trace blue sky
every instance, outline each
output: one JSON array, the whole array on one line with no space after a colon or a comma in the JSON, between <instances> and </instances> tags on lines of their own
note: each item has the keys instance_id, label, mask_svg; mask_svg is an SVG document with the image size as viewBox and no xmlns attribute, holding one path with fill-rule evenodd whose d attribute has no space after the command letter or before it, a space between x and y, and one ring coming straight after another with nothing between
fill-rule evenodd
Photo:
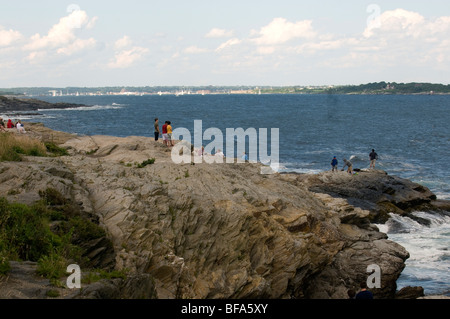
<instances>
[{"instance_id":1,"label":"blue sky","mask_svg":"<svg viewBox=\"0 0 450 319\"><path fill-rule=\"evenodd\" d=\"M418 1L293 1L289 0L267 1L199 1L136 1L6 1L0 0L0 87L37 86L149 86L164 85L312 85L355 84L379 81L450 83L450 2L438 0Z\"/></svg>"}]
</instances>

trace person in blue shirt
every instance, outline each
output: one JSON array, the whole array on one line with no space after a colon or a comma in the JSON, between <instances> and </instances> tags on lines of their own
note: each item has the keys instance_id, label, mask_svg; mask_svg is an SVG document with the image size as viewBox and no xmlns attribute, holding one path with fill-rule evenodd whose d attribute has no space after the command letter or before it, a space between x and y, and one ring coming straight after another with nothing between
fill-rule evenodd
<instances>
[{"instance_id":1,"label":"person in blue shirt","mask_svg":"<svg viewBox=\"0 0 450 319\"><path fill-rule=\"evenodd\" d=\"M335 156L332 161L331 164L333 173L335 170L337 173L338 169L338 161L336 156Z\"/></svg>"},{"instance_id":2,"label":"person in blue shirt","mask_svg":"<svg viewBox=\"0 0 450 319\"><path fill-rule=\"evenodd\" d=\"M249 160L248 156L244 151L242 158L242 160L247 161Z\"/></svg>"},{"instance_id":3,"label":"person in blue shirt","mask_svg":"<svg viewBox=\"0 0 450 319\"><path fill-rule=\"evenodd\" d=\"M360 285L361 291L356 294L355 299L374 299L373 296L372 291L371 293L368 289L367 291L367 286L366 282L362 282Z\"/></svg>"}]
</instances>

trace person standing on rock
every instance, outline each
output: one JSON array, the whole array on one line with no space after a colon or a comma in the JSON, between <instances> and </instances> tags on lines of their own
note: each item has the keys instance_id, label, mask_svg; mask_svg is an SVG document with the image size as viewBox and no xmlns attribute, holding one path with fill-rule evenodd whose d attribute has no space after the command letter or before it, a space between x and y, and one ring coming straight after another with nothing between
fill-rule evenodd
<instances>
[{"instance_id":1,"label":"person standing on rock","mask_svg":"<svg viewBox=\"0 0 450 319\"><path fill-rule=\"evenodd\" d=\"M366 282L361 282L360 286L361 288L360 292L357 293L355 297L355 299L374 299L373 296L372 291L371 293L368 289L367 291L367 286Z\"/></svg>"},{"instance_id":2,"label":"person standing on rock","mask_svg":"<svg viewBox=\"0 0 450 319\"><path fill-rule=\"evenodd\" d=\"M336 171L337 173L338 169L338 161L336 156L335 156L332 161L331 164L332 168L332 172Z\"/></svg>"},{"instance_id":3,"label":"person standing on rock","mask_svg":"<svg viewBox=\"0 0 450 319\"><path fill-rule=\"evenodd\" d=\"M348 166L347 170L347 173L351 174L353 173L352 166L352 162L351 162L346 159L342 160L344 161L344 166L342 170L344 170L346 166L347 168Z\"/></svg>"},{"instance_id":4,"label":"person standing on rock","mask_svg":"<svg viewBox=\"0 0 450 319\"><path fill-rule=\"evenodd\" d=\"M160 134L159 125L159 120L160 119L156 118L155 117L154 130L155 141L158 141L159 139Z\"/></svg>"},{"instance_id":5,"label":"person standing on rock","mask_svg":"<svg viewBox=\"0 0 450 319\"><path fill-rule=\"evenodd\" d=\"M174 145L173 137L172 136L173 132L172 128L171 123L170 121L166 122L168 123L167 128L168 144L169 147Z\"/></svg>"},{"instance_id":6,"label":"person standing on rock","mask_svg":"<svg viewBox=\"0 0 450 319\"><path fill-rule=\"evenodd\" d=\"M378 155L373 148L372 151L369 155L370 161L370 169L375 169L376 161L378 159Z\"/></svg>"},{"instance_id":7,"label":"person standing on rock","mask_svg":"<svg viewBox=\"0 0 450 319\"><path fill-rule=\"evenodd\" d=\"M167 131L168 121L166 121L164 125L162 127L162 131L163 141L164 145L168 146L168 140Z\"/></svg>"}]
</instances>

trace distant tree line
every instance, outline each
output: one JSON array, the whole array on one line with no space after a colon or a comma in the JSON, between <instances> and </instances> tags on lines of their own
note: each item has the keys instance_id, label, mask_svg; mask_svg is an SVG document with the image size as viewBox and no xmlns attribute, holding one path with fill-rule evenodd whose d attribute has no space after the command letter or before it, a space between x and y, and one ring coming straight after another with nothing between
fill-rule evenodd
<instances>
[{"instance_id":1,"label":"distant tree line","mask_svg":"<svg viewBox=\"0 0 450 319\"><path fill-rule=\"evenodd\" d=\"M404 83L388 82L390 83L384 82L372 83L364 84L356 86L343 86L335 87L327 89L326 93L339 94L385 94L408 94L431 93L450 93L450 85L439 84L425 83Z\"/></svg>"}]
</instances>

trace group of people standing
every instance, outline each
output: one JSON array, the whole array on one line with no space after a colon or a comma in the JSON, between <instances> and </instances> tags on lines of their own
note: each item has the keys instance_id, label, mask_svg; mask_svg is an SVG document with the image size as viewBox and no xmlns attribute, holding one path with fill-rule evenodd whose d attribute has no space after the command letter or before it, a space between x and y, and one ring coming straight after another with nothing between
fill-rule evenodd
<instances>
[{"instance_id":1,"label":"group of people standing","mask_svg":"<svg viewBox=\"0 0 450 319\"><path fill-rule=\"evenodd\" d=\"M8 119L7 123L5 124L4 120L0 116L0 131L6 131L6 127L8 129L17 128L17 129L20 133L24 133L26 132L24 126L21 122L20 120L19 120L14 123L13 123L11 119Z\"/></svg>"},{"instance_id":2,"label":"group of people standing","mask_svg":"<svg viewBox=\"0 0 450 319\"><path fill-rule=\"evenodd\" d=\"M376 162L378 159L378 155L373 148L372 151L369 155L370 165L370 169L375 169ZM352 162L346 159L343 159L344 165L342 172L347 166L347 171L349 174L353 174L353 166ZM332 170L333 172L338 170L338 161L336 155L331 162Z\"/></svg>"},{"instance_id":3,"label":"group of people standing","mask_svg":"<svg viewBox=\"0 0 450 319\"><path fill-rule=\"evenodd\" d=\"M165 123L162 127L162 134L159 128L159 119L155 117L154 127L154 131L155 141L158 141L160 136L162 135L162 137L164 145L168 146L169 147L174 146L174 141L172 136L173 132L172 126L170 121L165 121Z\"/></svg>"}]
</instances>

